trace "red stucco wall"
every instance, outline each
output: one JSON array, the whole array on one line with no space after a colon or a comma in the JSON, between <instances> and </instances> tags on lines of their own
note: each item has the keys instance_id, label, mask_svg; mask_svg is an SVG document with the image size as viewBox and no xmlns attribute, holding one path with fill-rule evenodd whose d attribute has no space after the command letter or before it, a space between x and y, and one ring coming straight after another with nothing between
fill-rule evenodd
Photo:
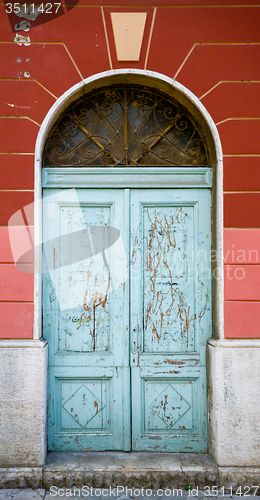
<instances>
[{"instance_id":1,"label":"red stucco wall","mask_svg":"<svg viewBox=\"0 0 260 500\"><path fill-rule=\"evenodd\" d=\"M133 67L160 72L179 81L195 94L205 106L217 125L222 143L224 156L224 181L225 297L225 334L227 338L260 337L260 183L260 0L251 0L247 7L244 0L141 0L131 0L131 9L127 0L112 8L113 0L108 2L96 0L92 6L81 0L77 6L57 19L41 24L41 19L31 22L32 30L18 33L31 38L31 46L20 46L14 41L15 35L11 28L4 4L0 4L0 212L0 309L1 317L0 338L32 338L33 316L33 276L17 271L12 261L7 229L8 219L14 212L33 201L33 158L36 138L40 124L57 97L83 78L113 68ZM117 63L109 12L126 12L148 12L140 59L137 63ZM22 20L13 15L13 24Z\"/></svg>"}]
</instances>

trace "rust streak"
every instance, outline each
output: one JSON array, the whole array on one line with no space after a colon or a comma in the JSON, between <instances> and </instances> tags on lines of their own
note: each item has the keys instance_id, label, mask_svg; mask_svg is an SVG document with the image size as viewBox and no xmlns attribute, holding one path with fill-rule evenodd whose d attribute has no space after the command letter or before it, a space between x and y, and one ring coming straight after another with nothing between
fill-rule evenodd
<instances>
[{"instance_id":1,"label":"rust streak","mask_svg":"<svg viewBox=\"0 0 260 500\"><path fill-rule=\"evenodd\" d=\"M84 294L83 303L83 308L84 310L79 319L79 324L77 330L82 326L83 318L88 312L87 320L91 320L93 316L93 330L90 330L90 336L92 337L93 349L95 352L96 346L97 332L98 332L97 328L98 326L96 318L96 310L99 306L105 307L108 300L108 292L110 285L110 277L108 280L108 284L104 299L102 293L97 291L88 298L89 293L87 289Z\"/></svg>"},{"instance_id":2,"label":"rust streak","mask_svg":"<svg viewBox=\"0 0 260 500\"><path fill-rule=\"evenodd\" d=\"M161 403L163 407L164 415L165 416L168 403L168 395L163 396L165 397L165 400L163 404L163 400Z\"/></svg>"},{"instance_id":3,"label":"rust streak","mask_svg":"<svg viewBox=\"0 0 260 500\"><path fill-rule=\"evenodd\" d=\"M53 252L53 269L56 269L56 252L54 247Z\"/></svg>"},{"instance_id":4,"label":"rust streak","mask_svg":"<svg viewBox=\"0 0 260 500\"><path fill-rule=\"evenodd\" d=\"M185 364L185 361L171 360L170 359L163 361L164 364L168 364L181 365Z\"/></svg>"}]
</instances>

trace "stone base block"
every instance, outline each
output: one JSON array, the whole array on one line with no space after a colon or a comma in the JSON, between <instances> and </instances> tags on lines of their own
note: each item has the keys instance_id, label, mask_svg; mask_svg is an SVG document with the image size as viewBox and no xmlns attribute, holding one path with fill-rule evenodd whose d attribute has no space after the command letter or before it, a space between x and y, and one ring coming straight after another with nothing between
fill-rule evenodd
<instances>
[{"instance_id":1,"label":"stone base block","mask_svg":"<svg viewBox=\"0 0 260 500\"><path fill-rule=\"evenodd\" d=\"M229 340L221 341L210 339L208 343L208 365L207 369L208 377L208 401L209 423L209 452L215 462L220 466L260 467L260 427L259 423L260 407L260 341L246 340Z\"/></svg>"},{"instance_id":2,"label":"stone base block","mask_svg":"<svg viewBox=\"0 0 260 500\"><path fill-rule=\"evenodd\" d=\"M42 466L45 460L46 452L46 416L47 354L47 341L9 341L0 340L0 403L1 407L0 422L0 467L17 466Z\"/></svg>"}]
</instances>

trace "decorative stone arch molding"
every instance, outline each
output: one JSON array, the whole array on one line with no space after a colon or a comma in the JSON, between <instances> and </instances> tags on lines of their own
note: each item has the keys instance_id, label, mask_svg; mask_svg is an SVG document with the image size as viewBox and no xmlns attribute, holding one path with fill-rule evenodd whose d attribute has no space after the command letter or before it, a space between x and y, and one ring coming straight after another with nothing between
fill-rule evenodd
<instances>
[{"instance_id":1,"label":"decorative stone arch molding","mask_svg":"<svg viewBox=\"0 0 260 500\"><path fill-rule=\"evenodd\" d=\"M223 184L222 150L217 128L209 114L196 96L182 85L159 73L144 70L124 69L104 72L90 77L78 83L61 96L52 107L46 116L41 126L37 139L35 151L35 200L39 200L35 205L35 241L37 265L41 268L41 252L40 248L41 240L42 216L40 199L42 194L41 175L43 152L47 137L56 121L68 106L82 96L88 93L110 85L125 84L139 85L162 92L173 98L188 110L198 123L206 136L210 151L213 171L212 212L212 249L214 253L214 259L212 263L213 271L213 328L212 337L219 339L224 339L223 310L224 297L223 286ZM34 338L38 339L42 337L41 318L41 275L36 273L34 292L35 309L34 324Z\"/></svg>"}]
</instances>

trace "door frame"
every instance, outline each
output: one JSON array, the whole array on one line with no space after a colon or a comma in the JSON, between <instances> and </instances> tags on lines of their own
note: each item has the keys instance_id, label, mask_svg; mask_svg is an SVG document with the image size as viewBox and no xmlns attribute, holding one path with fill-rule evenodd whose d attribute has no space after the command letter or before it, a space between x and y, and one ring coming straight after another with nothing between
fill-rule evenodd
<instances>
[{"instance_id":1,"label":"door frame","mask_svg":"<svg viewBox=\"0 0 260 500\"><path fill-rule=\"evenodd\" d=\"M224 301L223 252L223 160L221 144L217 128L213 120L198 98L181 84L162 74L145 70L125 69L121 70L112 70L97 74L81 81L62 95L51 108L45 118L40 128L37 138L35 150L35 206L34 210L35 232L35 258L34 295L34 340L42 339L42 275L37 270L41 269L42 255L41 245L42 241L42 208L41 204L42 190L42 161L44 146L50 130L62 112L74 101L83 95L106 85L121 84L137 84L162 91L186 107L200 124L208 140L212 161L212 170L213 174L212 185L212 250L214 254L214 260L212 264L213 277L212 282L212 337L216 339L224 339ZM209 391L211 391L212 377L210 367L207 366ZM44 441L47 442L47 434ZM59 184L57 179L57 188Z\"/></svg>"}]
</instances>

